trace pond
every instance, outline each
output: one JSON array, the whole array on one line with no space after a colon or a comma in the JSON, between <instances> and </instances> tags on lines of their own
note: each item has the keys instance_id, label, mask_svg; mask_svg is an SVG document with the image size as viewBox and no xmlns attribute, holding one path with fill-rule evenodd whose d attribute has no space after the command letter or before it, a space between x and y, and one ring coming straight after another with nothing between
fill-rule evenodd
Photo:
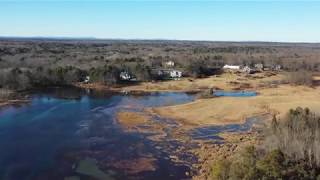
<instances>
[{"instance_id":1,"label":"pond","mask_svg":"<svg viewBox=\"0 0 320 180\"><path fill-rule=\"evenodd\" d=\"M124 111L142 112L145 108L181 104L193 101L196 97L192 94L167 92L163 93L149 93L141 95L126 95L115 93L90 91L73 88L56 88L43 90L31 94L31 103L19 106L10 106L0 110L0 179L9 180L55 180L59 179L66 180L81 179L79 180L106 179L180 179L190 178L185 173L190 171L190 166L186 163L178 163L172 160L175 156L179 156L191 164L197 160L193 155L186 153L174 154L175 150L181 147L188 148L195 144L182 143L166 136L160 142L151 140L148 133L127 132L122 129L117 122L116 117L117 112ZM243 126L212 127L197 129L191 132L190 136L195 139L212 138L218 138L216 134L222 131L245 130L253 124L249 122ZM164 130L168 135L178 125L172 120L154 116L154 120L164 123ZM211 135L206 137L206 133Z\"/></svg>"},{"instance_id":2,"label":"pond","mask_svg":"<svg viewBox=\"0 0 320 180\"><path fill-rule=\"evenodd\" d=\"M257 96L257 92L253 91L215 91L213 94L214 96L221 97L223 96L228 97L250 97Z\"/></svg>"},{"instance_id":3,"label":"pond","mask_svg":"<svg viewBox=\"0 0 320 180\"><path fill-rule=\"evenodd\" d=\"M114 177L117 179L127 178L128 174L121 173L116 167L108 166L108 163L126 161L124 160L137 159L147 156L151 156L156 159L157 170L138 175L147 179L178 179L183 178L188 167L176 165L168 160L169 155L156 149L151 142L144 137L137 134L123 133L115 121L115 115L117 111L125 109L135 111L139 111L146 107L169 105L189 102L194 99L193 95L182 93L152 93L141 96L128 96L119 94L105 93L89 93L79 89L51 89L33 94L31 103L20 107L8 107L0 111L0 179L17 180L52 179L64 179L67 175L71 177L76 176L82 179L91 178L85 173L81 174L76 172L78 170L72 168L77 162L81 156L94 157L98 159L98 163L105 163L103 169L108 169L113 170Z\"/></svg>"},{"instance_id":4,"label":"pond","mask_svg":"<svg viewBox=\"0 0 320 180\"><path fill-rule=\"evenodd\" d=\"M260 126L260 127L264 125L262 120L265 119L270 118L270 116L267 112L266 114L262 114L258 116L254 116L246 119L246 121L242 124L233 124L217 126L214 125L205 127L196 128L192 130L190 134L193 139L210 140L215 140L215 142L220 143L218 142L223 143L223 139L219 136L220 133L231 132L246 132L250 130L254 125L256 126Z\"/></svg>"}]
</instances>

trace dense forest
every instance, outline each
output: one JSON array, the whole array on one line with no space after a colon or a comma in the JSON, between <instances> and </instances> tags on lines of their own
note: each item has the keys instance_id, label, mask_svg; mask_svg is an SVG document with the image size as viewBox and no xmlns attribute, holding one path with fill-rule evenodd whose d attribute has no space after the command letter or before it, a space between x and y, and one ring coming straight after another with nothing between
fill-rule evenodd
<instances>
[{"instance_id":1,"label":"dense forest","mask_svg":"<svg viewBox=\"0 0 320 180\"><path fill-rule=\"evenodd\" d=\"M119 83L119 75L121 71L129 72L135 76L138 81L150 81L156 79L152 73L152 69L164 68L164 62L169 61L175 61L175 68L182 71L184 76L203 77L214 73L225 64L252 65L256 63L260 63L271 66L277 64L282 66L284 70L291 71L301 70L314 71L320 71L320 44L314 44L264 43L258 42L212 42L180 41L144 41L88 40L65 40L43 39L0 39L0 87L11 89L21 90L39 86L69 85L75 82L83 81L86 76L90 76L92 82L97 82L109 85Z\"/></svg>"}]
</instances>

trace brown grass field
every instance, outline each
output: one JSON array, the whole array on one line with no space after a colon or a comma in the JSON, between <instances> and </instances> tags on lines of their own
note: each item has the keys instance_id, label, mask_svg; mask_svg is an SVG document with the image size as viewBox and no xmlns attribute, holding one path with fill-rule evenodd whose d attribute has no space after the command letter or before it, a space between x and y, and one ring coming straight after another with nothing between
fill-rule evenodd
<instances>
[{"instance_id":1,"label":"brown grass field","mask_svg":"<svg viewBox=\"0 0 320 180\"><path fill-rule=\"evenodd\" d=\"M166 117L176 119L189 124L200 125L219 125L239 123L243 123L246 118L256 115L267 113L274 114L281 118L289 109L299 107L307 107L316 112L320 107L320 87L307 87L303 86L281 85L274 87L259 87L258 84L269 81L281 80L282 75L277 75L277 76L265 78L261 80L244 80L251 85L251 89L254 89L260 94L255 97L221 97L206 99L199 99L191 103L180 105L155 108L150 110L154 112ZM221 89L229 90L235 87L232 85L228 85L228 81L236 79L232 74L230 78L226 78L222 81L222 77L215 80L212 79L215 77L199 80L198 84L202 84L206 81L208 86L210 86L209 82L211 82Z\"/></svg>"}]
</instances>

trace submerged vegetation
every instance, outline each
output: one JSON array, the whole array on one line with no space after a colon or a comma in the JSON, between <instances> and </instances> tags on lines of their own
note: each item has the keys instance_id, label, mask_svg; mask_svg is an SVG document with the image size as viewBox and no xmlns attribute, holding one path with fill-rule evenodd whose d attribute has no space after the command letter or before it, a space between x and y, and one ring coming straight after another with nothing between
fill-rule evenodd
<instances>
[{"instance_id":1,"label":"submerged vegetation","mask_svg":"<svg viewBox=\"0 0 320 180\"><path fill-rule=\"evenodd\" d=\"M291 110L283 120L277 120L274 116L270 128L268 128L266 138L262 145L257 147L251 146L246 148L240 153L229 159L222 159L215 162L212 166L211 178L214 179L224 180L231 179L246 179L250 180L261 179L316 179L320 178L320 145L320 118L310 111L308 108L304 109L298 107L297 109Z\"/></svg>"}]
</instances>

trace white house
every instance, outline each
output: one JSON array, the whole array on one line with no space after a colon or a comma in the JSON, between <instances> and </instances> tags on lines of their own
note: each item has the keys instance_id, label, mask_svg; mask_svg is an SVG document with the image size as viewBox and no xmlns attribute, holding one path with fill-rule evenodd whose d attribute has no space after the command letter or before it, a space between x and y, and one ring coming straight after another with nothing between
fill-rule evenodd
<instances>
[{"instance_id":1,"label":"white house","mask_svg":"<svg viewBox=\"0 0 320 180\"><path fill-rule=\"evenodd\" d=\"M245 66L242 68L242 72L248 73L249 74L253 72L253 68L252 70L249 66Z\"/></svg>"},{"instance_id":2,"label":"white house","mask_svg":"<svg viewBox=\"0 0 320 180\"><path fill-rule=\"evenodd\" d=\"M90 76L87 76L85 77L83 82L85 83L89 83L90 79Z\"/></svg>"},{"instance_id":3,"label":"white house","mask_svg":"<svg viewBox=\"0 0 320 180\"><path fill-rule=\"evenodd\" d=\"M241 67L236 65L225 65L224 64L223 69L236 70L240 70Z\"/></svg>"},{"instance_id":4,"label":"white house","mask_svg":"<svg viewBox=\"0 0 320 180\"><path fill-rule=\"evenodd\" d=\"M256 70L261 71L263 71L264 65L261 63L257 64L254 65L254 66Z\"/></svg>"},{"instance_id":5,"label":"white house","mask_svg":"<svg viewBox=\"0 0 320 180\"><path fill-rule=\"evenodd\" d=\"M120 79L126 81L130 80L131 78L130 74L128 72L124 71L120 73Z\"/></svg>"},{"instance_id":6,"label":"white house","mask_svg":"<svg viewBox=\"0 0 320 180\"><path fill-rule=\"evenodd\" d=\"M152 73L157 79L174 79L176 80L182 77L182 71L177 70L173 69L154 69L153 68Z\"/></svg>"},{"instance_id":7,"label":"white house","mask_svg":"<svg viewBox=\"0 0 320 180\"><path fill-rule=\"evenodd\" d=\"M274 71L280 71L282 67L280 66L282 65L275 65L273 68Z\"/></svg>"},{"instance_id":8,"label":"white house","mask_svg":"<svg viewBox=\"0 0 320 180\"><path fill-rule=\"evenodd\" d=\"M182 72L177 70L170 70L170 77L173 78L181 78L182 76Z\"/></svg>"},{"instance_id":9,"label":"white house","mask_svg":"<svg viewBox=\"0 0 320 180\"><path fill-rule=\"evenodd\" d=\"M172 61L167 61L166 63L165 61L165 66L168 67L174 67L175 65L176 64Z\"/></svg>"}]
</instances>

